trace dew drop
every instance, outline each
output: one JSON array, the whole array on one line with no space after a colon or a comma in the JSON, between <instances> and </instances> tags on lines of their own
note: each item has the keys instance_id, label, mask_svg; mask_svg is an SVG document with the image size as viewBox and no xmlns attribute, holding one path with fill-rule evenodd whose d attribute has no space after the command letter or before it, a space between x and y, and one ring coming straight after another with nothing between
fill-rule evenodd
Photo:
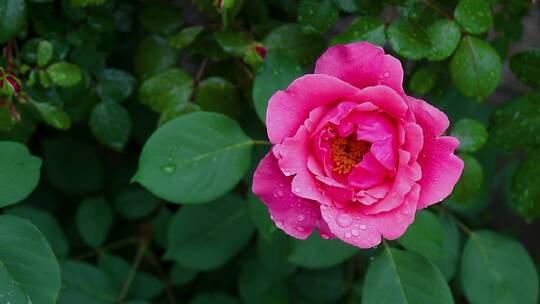
<instances>
[{"instance_id":1,"label":"dew drop","mask_svg":"<svg viewBox=\"0 0 540 304\"><path fill-rule=\"evenodd\" d=\"M390 75L391 74L387 71L383 73L384 78L388 78Z\"/></svg>"},{"instance_id":2,"label":"dew drop","mask_svg":"<svg viewBox=\"0 0 540 304\"><path fill-rule=\"evenodd\" d=\"M345 236L346 238L350 238L351 237L351 233L347 232L346 231Z\"/></svg>"},{"instance_id":3,"label":"dew drop","mask_svg":"<svg viewBox=\"0 0 540 304\"><path fill-rule=\"evenodd\" d=\"M354 236L358 236L359 235L359 231L355 229L351 230L352 235Z\"/></svg>"},{"instance_id":4,"label":"dew drop","mask_svg":"<svg viewBox=\"0 0 540 304\"><path fill-rule=\"evenodd\" d=\"M176 164L168 164L162 167L162 171L167 174L171 174L175 172L176 168Z\"/></svg>"},{"instance_id":5,"label":"dew drop","mask_svg":"<svg viewBox=\"0 0 540 304\"><path fill-rule=\"evenodd\" d=\"M304 221L305 217L305 216L301 214L297 216L297 220L300 222Z\"/></svg>"},{"instance_id":6,"label":"dew drop","mask_svg":"<svg viewBox=\"0 0 540 304\"><path fill-rule=\"evenodd\" d=\"M283 222L281 221L277 221L276 224L277 227L281 229L283 229Z\"/></svg>"},{"instance_id":7,"label":"dew drop","mask_svg":"<svg viewBox=\"0 0 540 304\"><path fill-rule=\"evenodd\" d=\"M352 222L352 217L347 214L339 214L336 219L339 226L344 227L344 228L350 226Z\"/></svg>"},{"instance_id":8,"label":"dew drop","mask_svg":"<svg viewBox=\"0 0 540 304\"><path fill-rule=\"evenodd\" d=\"M298 188L294 188L294 192L299 193L300 191L300 189Z\"/></svg>"},{"instance_id":9,"label":"dew drop","mask_svg":"<svg viewBox=\"0 0 540 304\"><path fill-rule=\"evenodd\" d=\"M360 225L359 227L361 230L365 230L367 228L366 225L362 225L364 224Z\"/></svg>"}]
</instances>

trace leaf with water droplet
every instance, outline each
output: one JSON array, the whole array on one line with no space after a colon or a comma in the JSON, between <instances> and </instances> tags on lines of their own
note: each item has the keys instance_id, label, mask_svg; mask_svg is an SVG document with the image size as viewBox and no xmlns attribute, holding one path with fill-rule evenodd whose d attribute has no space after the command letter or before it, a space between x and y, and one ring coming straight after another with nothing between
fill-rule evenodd
<instances>
[{"instance_id":1,"label":"leaf with water droplet","mask_svg":"<svg viewBox=\"0 0 540 304\"><path fill-rule=\"evenodd\" d=\"M194 112L175 118L158 129L149 139L144 146L139 162L139 168L133 179L141 184L155 195L170 202L181 203L204 203L217 198L232 189L241 179L249 167L252 141L242 130L235 121L221 114L208 112Z\"/></svg>"}]
</instances>

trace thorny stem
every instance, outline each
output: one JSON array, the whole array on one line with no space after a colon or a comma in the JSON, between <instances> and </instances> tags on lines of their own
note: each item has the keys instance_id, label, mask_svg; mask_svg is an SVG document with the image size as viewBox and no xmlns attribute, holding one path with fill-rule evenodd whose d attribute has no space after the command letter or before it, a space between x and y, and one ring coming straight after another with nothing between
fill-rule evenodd
<instances>
[{"instance_id":1,"label":"thorny stem","mask_svg":"<svg viewBox=\"0 0 540 304\"><path fill-rule=\"evenodd\" d=\"M443 16L448 19L453 20L453 17L437 6L429 0L418 0L433 9L437 12Z\"/></svg>"},{"instance_id":2,"label":"thorny stem","mask_svg":"<svg viewBox=\"0 0 540 304\"><path fill-rule=\"evenodd\" d=\"M127 276L116 302L118 304L123 304L125 299L132 284L143 257L149 245L149 240L142 240L140 243L130 271Z\"/></svg>"}]
</instances>

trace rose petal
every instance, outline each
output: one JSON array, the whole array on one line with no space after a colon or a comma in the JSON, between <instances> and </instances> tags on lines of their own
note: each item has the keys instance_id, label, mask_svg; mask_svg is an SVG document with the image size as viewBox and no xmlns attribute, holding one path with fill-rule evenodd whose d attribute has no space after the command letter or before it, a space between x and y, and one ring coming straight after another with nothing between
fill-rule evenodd
<instances>
[{"instance_id":1,"label":"rose petal","mask_svg":"<svg viewBox=\"0 0 540 304\"><path fill-rule=\"evenodd\" d=\"M287 137L292 137L308 117L308 114L315 108L335 103L344 100L358 92L357 88L332 76L316 74L310 74L301 77L292 82L286 90L276 92L269 101L266 119L267 130L270 141L275 144L279 144Z\"/></svg>"},{"instance_id":2,"label":"rose petal","mask_svg":"<svg viewBox=\"0 0 540 304\"><path fill-rule=\"evenodd\" d=\"M403 79L403 69L399 60L389 55L385 55L383 49L366 42L358 42L345 45L339 45L329 48L318 60L316 64L315 73L334 76L359 88L363 88L382 84L391 88L400 94L404 95L402 87Z\"/></svg>"},{"instance_id":3,"label":"rose petal","mask_svg":"<svg viewBox=\"0 0 540 304\"><path fill-rule=\"evenodd\" d=\"M372 215L367 215L362 212L360 208L351 204L346 208L339 208L325 205L321 205L321 213L324 220L328 225L333 234L345 242L361 248L369 248L379 245L381 241L381 235L385 238L391 240L398 238L404 233L409 225L413 222L417 205L420 187L416 184L406 196L402 204L397 208L391 211Z\"/></svg>"},{"instance_id":4,"label":"rose petal","mask_svg":"<svg viewBox=\"0 0 540 304\"><path fill-rule=\"evenodd\" d=\"M253 176L253 192L268 206L270 214L277 227L281 229L286 233L296 238L303 239L307 238L318 224L320 218L320 214L318 204L312 201L298 197L291 192L290 179L282 174L276 159L272 153L268 153L261 161Z\"/></svg>"},{"instance_id":5,"label":"rose petal","mask_svg":"<svg viewBox=\"0 0 540 304\"><path fill-rule=\"evenodd\" d=\"M463 171L464 162L453 153L459 144L459 141L453 137L436 137L443 133L449 126L449 121L447 116L441 111L424 101L416 98L408 97L408 101L415 116L417 124L423 129L424 135L424 145L419 157L418 161L422 169L422 178L418 183L421 187L420 196L418 206L420 209L439 202L446 198L452 191Z\"/></svg>"}]
</instances>

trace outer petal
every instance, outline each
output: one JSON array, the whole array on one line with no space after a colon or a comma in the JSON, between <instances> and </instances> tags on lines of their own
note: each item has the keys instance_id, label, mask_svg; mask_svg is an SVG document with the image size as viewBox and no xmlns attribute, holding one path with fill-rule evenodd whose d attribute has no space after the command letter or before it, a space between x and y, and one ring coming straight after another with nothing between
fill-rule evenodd
<instances>
[{"instance_id":1,"label":"outer petal","mask_svg":"<svg viewBox=\"0 0 540 304\"><path fill-rule=\"evenodd\" d=\"M464 165L463 161L453 154L460 142L454 137L438 137L449 127L449 121L446 115L442 112L424 101L409 97L408 101L415 115L416 121L424 131L424 144L419 156L418 161L422 169L422 179L418 182L421 187L421 190L418 207L420 209L441 201L448 196L459 179L462 173Z\"/></svg>"},{"instance_id":2,"label":"outer petal","mask_svg":"<svg viewBox=\"0 0 540 304\"><path fill-rule=\"evenodd\" d=\"M269 138L272 143L277 144L281 143L284 138L293 136L308 117L309 113L315 108L347 99L347 97L353 95L359 91L357 88L332 76L312 74L308 74L297 79L285 90L276 92L271 98L269 102L266 118L266 122Z\"/></svg>"},{"instance_id":3,"label":"outer petal","mask_svg":"<svg viewBox=\"0 0 540 304\"><path fill-rule=\"evenodd\" d=\"M345 45L339 45L329 48L318 60L316 64L315 73L334 76L360 88L381 84L390 87L400 94L404 95L402 87L403 79L403 69L399 60L389 55L384 55L383 49L366 42L358 42Z\"/></svg>"},{"instance_id":4,"label":"outer petal","mask_svg":"<svg viewBox=\"0 0 540 304\"><path fill-rule=\"evenodd\" d=\"M278 166L277 161L271 152L264 157L254 174L253 181L253 192L268 206L270 214L277 227L281 229L288 234L296 238L303 239L307 238L313 231L317 225L320 218L320 211L317 203L295 196L291 191L290 182L290 178L284 176Z\"/></svg>"},{"instance_id":5,"label":"outer petal","mask_svg":"<svg viewBox=\"0 0 540 304\"><path fill-rule=\"evenodd\" d=\"M387 239L392 240L400 237L414 220L420 189L419 185L415 185L405 198L403 203L397 208L391 211L372 215L364 215L357 206L351 205L347 208L340 209L335 207L321 205L321 213L323 218L327 223L332 233L342 240L352 245L362 248L369 248L380 244L382 236Z\"/></svg>"}]
</instances>

